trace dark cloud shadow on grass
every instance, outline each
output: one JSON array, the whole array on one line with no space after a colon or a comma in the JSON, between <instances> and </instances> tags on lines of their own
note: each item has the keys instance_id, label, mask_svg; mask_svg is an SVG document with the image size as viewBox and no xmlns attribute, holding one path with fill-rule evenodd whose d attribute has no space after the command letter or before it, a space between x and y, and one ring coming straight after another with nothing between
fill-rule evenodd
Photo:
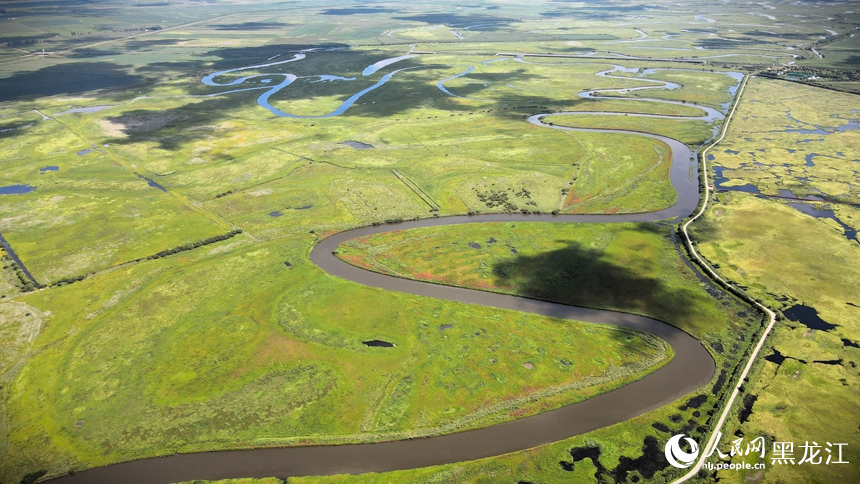
<instances>
[{"instance_id":1,"label":"dark cloud shadow on grass","mask_svg":"<svg viewBox=\"0 0 860 484\"><path fill-rule=\"evenodd\" d=\"M395 13L399 10L380 7L358 7L356 8L331 8L321 12L322 15L339 16L362 15L366 14L389 13Z\"/></svg>"},{"instance_id":2,"label":"dark cloud shadow on grass","mask_svg":"<svg viewBox=\"0 0 860 484\"><path fill-rule=\"evenodd\" d=\"M65 58L74 59L87 59L94 60L103 57L107 57L121 55L130 50L139 54L152 48L175 46L189 39L175 38L170 38L166 39L144 39L140 40L134 39L127 40L123 45L119 45L112 48L92 48L75 50L64 55Z\"/></svg>"},{"instance_id":3,"label":"dark cloud shadow on grass","mask_svg":"<svg viewBox=\"0 0 860 484\"><path fill-rule=\"evenodd\" d=\"M93 0L55 0L51 1L25 1L14 3L0 3L0 8L5 8L7 12L5 16L30 20L40 17L54 17L66 15L102 17L126 14L127 8L117 2L108 4ZM75 25L77 20L70 20L67 26Z\"/></svg>"},{"instance_id":4,"label":"dark cloud shadow on grass","mask_svg":"<svg viewBox=\"0 0 860 484\"><path fill-rule=\"evenodd\" d=\"M135 51L145 50L154 47L162 47L179 45L181 42L189 40L186 38L166 38L162 39L133 39L126 42L125 46Z\"/></svg>"},{"instance_id":5,"label":"dark cloud shadow on grass","mask_svg":"<svg viewBox=\"0 0 860 484\"><path fill-rule=\"evenodd\" d=\"M140 109L132 102L123 114L105 119L122 128L126 136L105 140L111 144L154 143L163 150L176 151L191 143L219 135L210 128L244 108L259 110L274 121L281 119L257 106L257 98L281 79L275 74L292 73L301 76L326 74L356 77L355 81L337 81L314 84L310 78L300 79L271 97L274 106L290 113L291 100L328 99L319 111L305 114L323 115L335 108L331 99L341 102L379 80L381 76L396 69L410 67L414 68L396 74L387 84L368 94L341 116L371 118L397 117L430 101L453 114L491 108L493 100L481 107L467 103L447 102L446 96L434 86L438 80L451 75L451 66L442 64L423 65L420 58L407 59L391 65L370 76L361 77L361 69L392 54L356 52L341 44L330 44L308 55L306 59L257 71L272 74L271 83L263 84L260 79L251 79L240 85L217 87L204 85L199 81L203 76L222 70L289 59L300 50L316 47L304 44L276 44L250 48L227 48L209 52L197 58L151 64L139 68L100 61L59 64L0 81L0 96L9 100L58 94L83 93L101 88L115 88L108 103L128 101L133 97L163 95L163 89L156 83L141 84L147 79L157 79L181 73L175 80L189 96L178 100L174 108L158 110ZM535 76L522 69L516 69L508 74L478 74L473 86L463 88L463 95L478 93L483 82L496 83L534 80ZM536 96L521 95L512 101L517 105L555 106L554 100ZM219 95L226 91L251 87L260 89ZM237 73L219 80L225 82L243 75ZM9 132L11 137L23 131ZM325 53L324 48L338 49ZM221 59L212 63L213 55ZM121 89L134 84L134 89ZM510 101L502 98L499 103Z\"/></svg>"},{"instance_id":6,"label":"dark cloud shadow on grass","mask_svg":"<svg viewBox=\"0 0 860 484\"><path fill-rule=\"evenodd\" d=\"M541 17L548 18L554 18L552 19L558 18L573 17L575 13L573 10L558 9L556 10L539 13Z\"/></svg>"},{"instance_id":7,"label":"dark cloud shadow on grass","mask_svg":"<svg viewBox=\"0 0 860 484\"><path fill-rule=\"evenodd\" d=\"M140 76L130 74L127 66L106 62L74 62L63 64L55 64L35 71L19 72L8 78L0 79L0 101L11 101L46 96L75 94L102 89L110 89L125 88L143 83L144 79Z\"/></svg>"},{"instance_id":8,"label":"dark cloud shadow on grass","mask_svg":"<svg viewBox=\"0 0 860 484\"><path fill-rule=\"evenodd\" d=\"M33 127L38 121L26 122L25 120L13 123L0 123L0 140L11 138L27 134L29 128Z\"/></svg>"},{"instance_id":9,"label":"dark cloud shadow on grass","mask_svg":"<svg viewBox=\"0 0 860 484\"><path fill-rule=\"evenodd\" d=\"M574 17L578 19L599 20L615 20L623 18L631 13L642 12L648 10L657 10L641 5L622 4L617 4L600 5L592 4L574 8L563 6L554 10L544 12L540 14L544 18L563 18ZM565 4L569 2L562 2L555 0L555 3ZM579 3L579 0L570 0L574 3Z\"/></svg>"},{"instance_id":10,"label":"dark cloud shadow on grass","mask_svg":"<svg viewBox=\"0 0 860 484\"><path fill-rule=\"evenodd\" d=\"M748 36L755 37L762 37L769 40L774 40L780 38L792 39L797 40L806 40L810 38L810 35L806 34L787 32L782 32L778 33L760 30L753 30L749 31L743 32L743 34Z\"/></svg>"},{"instance_id":11,"label":"dark cloud shadow on grass","mask_svg":"<svg viewBox=\"0 0 860 484\"><path fill-rule=\"evenodd\" d=\"M545 97L522 94L511 98L483 99L481 94L486 94L483 82L500 84L527 80L533 81L542 77L521 69L507 73L489 73L468 79L474 81L449 89L456 97L444 93L435 86L439 80L451 76L450 65L422 65L415 62L412 66L417 68L398 72L386 84L366 94L355 104L344 112L340 117L375 118L396 117L409 112L415 113L415 109L430 102L452 114L464 113L495 108L490 103L507 104L511 107L520 105L555 106L559 101ZM411 59L390 66L369 79L362 79L359 73L352 73L360 80L338 85L332 83L331 88L337 87L338 91L325 93L312 91L315 84L297 84L293 90L285 90L269 99L276 107L280 103L288 103L291 98L304 100L334 95L342 102L379 79L383 73L409 66ZM469 98L482 104L468 104Z\"/></svg>"},{"instance_id":12,"label":"dark cloud shadow on grass","mask_svg":"<svg viewBox=\"0 0 860 484\"><path fill-rule=\"evenodd\" d=\"M53 50L52 44L49 42L59 34L50 32L31 35L25 37L20 35L0 36L0 45L15 48L33 51L41 50L43 47L47 50ZM18 42L30 42L32 41L39 41L34 43L15 43Z\"/></svg>"},{"instance_id":13,"label":"dark cloud shadow on grass","mask_svg":"<svg viewBox=\"0 0 860 484\"><path fill-rule=\"evenodd\" d=\"M836 66L847 69L857 69L860 64L860 55L852 55L843 60L832 64ZM828 60L831 62L829 53L825 51L823 54L826 60Z\"/></svg>"},{"instance_id":14,"label":"dark cloud shadow on grass","mask_svg":"<svg viewBox=\"0 0 860 484\"><path fill-rule=\"evenodd\" d=\"M256 47L216 49L190 58L183 56L174 61L155 62L135 67L134 73L143 76L155 79L159 79L165 76L182 77L201 77L218 71L271 62L275 62L289 59L301 50L317 47L324 49L343 49L343 52L349 52L346 44L331 43L322 45L298 44L273 44ZM297 75L306 75L301 73L313 69L314 64L320 62L316 53L299 62L289 64L283 69L287 72L295 70ZM191 94L212 94L211 87L202 92L194 87ZM221 58L212 63L212 56ZM337 74L337 72L319 72L322 73ZM151 45L142 45L141 50ZM110 55L116 55L115 51Z\"/></svg>"},{"instance_id":15,"label":"dark cloud shadow on grass","mask_svg":"<svg viewBox=\"0 0 860 484\"><path fill-rule=\"evenodd\" d=\"M480 97L481 94L486 92L483 84L486 83L489 87L495 85L503 85L507 83L523 81L531 81L546 78L522 68L502 73L491 73L473 72L443 85L450 91L458 96L469 97ZM451 87L455 82L459 84L455 87Z\"/></svg>"},{"instance_id":16,"label":"dark cloud shadow on grass","mask_svg":"<svg viewBox=\"0 0 860 484\"><path fill-rule=\"evenodd\" d=\"M696 47L700 47L706 50L731 50L737 53L742 52L736 50L737 48L757 44L762 44L766 42L753 39L746 39L735 41L718 38L708 38L696 40L694 44Z\"/></svg>"},{"instance_id":17,"label":"dark cloud shadow on grass","mask_svg":"<svg viewBox=\"0 0 860 484\"><path fill-rule=\"evenodd\" d=\"M106 142L113 145L144 143L156 143L160 149L171 151L179 150L182 146L204 139L218 139L222 134L214 127L217 123L230 119L229 112L238 107L245 107L255 103L256 95L252 92L236 93L240 96L229 96L206 98L187 98L188 102L175 108L166 110L144 109L128 110L117 116L104 118L123 132L125 136L111 139ZM215 156L212 161L232 161L229 155Z\"/></svg>"},{"instance_id":18,"label":"dark cloud shadow on grass","mask_svg":"<svg viewBox=\"0 0 860 484\"><path fill-rule=\"evenodd\" d=\"M332 43L300 44L283 43L275 44L270 44L254 47L228 48L218 49L207 52L206 56L216 56L222 58L210 69L214 71L242 66L289 59L288 54L292 55L302 50L314 49L318 52L328 49L335 49L350 50L347 44L331 42ZM274 55L281 55L282 58L267 61Z\"/></svg>"},{"instance_id":19,"label":"dark cloud shadow on grass","mask_svg":"<svg viewBox=\"0 0 860 484\"><path fill-rule=\"evenodd\" d=\"M691 238L695 244L706 243L714 241L719 241L720 237L718 226L718 222L714 212L721 213L726 210L719 205L715 205L714 208L707 212L705 217L696 220L690 225L691 233ZM716 195L715 202L726 197L732 197L731 192L723 192Z\"/></svg>"},{"instance_id":20,"label":"dark cloud shadow on grass","mask_svg":"<svg viewBox=\"0 0 860 484\"><path fill-rule=\"evenodd\" d=\"M482 24L489 23L503 25L507 25L516 21L515 19L490 15L470 14L465 15L444 13L425 13L427 14L393 17L399 20L415 21L430 24L442 24L452 26L464 27L474 24Z\"/></svg>"},{"instance_id":21,"label":"dark cloud shadow on grass","mask_svg":"<svg viewBox=\"0 0 860 484\"><path fill-rule=\"evenodd\" d=\"M8 9L13 9L54 8L61 8L71 10L78 10L85 5L90 5L97 6L99 3L95 0L35 0L37 1L32 1L9 3L1 6Z\"/></svg>"},{"instance_id":22,"label":"dark cloud shadow on grass","mask_svg":"<svg viewBox=\"0 0 860 484\"><path fill-rule=\"evenodd\" d=\"M516 255L507 261L498 263L493 267L496 283L502 286L514 285L518 292L529 297L579 306L600 308L611 307L624 311L662 315L671 315L674 323L683 322L693 315L692 310L701 296L688 289L669 288L658 278L644 276L613 261L611 257L598 250L583 246L575 241L559 241L565 243L566 247L532 256ZM665 235L665 231L652 224L641 223L633 230L639 232Z\"/></svg>"}]
</instances>

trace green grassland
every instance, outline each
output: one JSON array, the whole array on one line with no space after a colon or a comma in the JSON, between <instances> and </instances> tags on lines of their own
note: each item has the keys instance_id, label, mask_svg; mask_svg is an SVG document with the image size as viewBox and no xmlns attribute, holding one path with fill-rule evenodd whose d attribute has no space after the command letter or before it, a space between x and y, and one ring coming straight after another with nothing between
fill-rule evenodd
<instances>
[{"instance_id":1,"label":"green grassland","mask_svg":"<svg viewBox=\"0 0 860 484\"><path fill-rule=\"evenodd\" d=\"M649 72L645 77L647 78L675 83L679 85L679 89L663 90L642 90L625 93L625 96L655 98L689 102L718 108L725 103L730 102L733 96L729 89L737 85L737 80L730 76L720 73L682 69L658 69L654 72ZM621 74L621 76L630 76L630 74ZM614 95L612 92L607 95Z\"/></svg>"},{"instance_id":2,"label":"green grassland","mask_svg":"<svg viewBox=\"0 0 860 484\"><path fill-rule=\"evenodd\" d=\"M53 472L179 451L297 443L359 441L419 435L479 426L575 401L633 378L663 361L667 355L660 342L633 333L491 309L389 293L326 276L304 258L315 238L308 235L262 245L242 240L113 271L79 283L30 295L22 301L52 313L38 340L31 345L32 355L11 386L5 386L11 429L4 446L3 476L22 474L35 462ZM395 349L368 348L360 342L377 338L396 343ZM344 297L369 304L340 305ZM439 325L454 323L454 328L440 332ZM572 367L558 363L564 358L573 362ZM532 371L522 366L526 361L534 364Z\"/></svg>"},{"instance_id":3,"label":"green grassland","mask_svg":"<svg viewBox=\"0 0 860 484\"><path fill-rule=\"evenodd\" d=\"M579 103L574 106L577 111L592 111L615 112L645 114L653 114L671 116L700 116L704 113L696 107L664 103L655 103L646 101L622 100L591 99L586 103Z\"/></svg>"},{"instance_id":4,"label":"green grassland","mask_svg":"<svg viewBox=\"0 0 860 484\"><path fill-rule=\"evenodd\" d=\"M0 274L0 298L5 299L6 296L19 292L16 286L17 278L8 268L8 262L2 258L3 270ZM0 257L5 256L5 252L0 248Z\"/></svg>"},{"instance_id":5,"label":"green grassland","mask_svg":"<svg viewBox=\"0 0 860 484\"><path fill-rule=\"evenodd\" d=\"M701 253L718 266L723 276L747 287L749 293L777 309L801 303L815 308L822 319L838 326L830 331L816 330L786 319L779 323L762 356L778 351L787 358L780 363L761 360L744 389L751 414L743 423L734 417L726 431L740 430L748 439L763 435L771 441L795 441L795 449L808 441L848 443L846 449L856 448L860 441L855 420L860 376L856 368L860 352L854 346L860 338L856 288L860 282L860 244L845 237L843 227L829 219L811 217L774 199L761 199L742 192L719 193L704 222L693 224ZM825 202L843 223L858 228L856 203L859 199L850 186L858 183L852 160L860 157L857 131L836 132L822 136L782 131L805 122L831 127L844 124L855 116L849 110L857 97L765 80L752 80L724 146L742 154L717 153L715 162L728 167L740 167L731 173L739 182L753 184L770 194L784 187L799 195L827 193L836 195L846 203ZM750 477L762 482L820 482L857 480L858 476L856 465L769 466L762 477L724 471L719 477L729 483ZM815 137L815 151L836 156L815 157L815 166L806 166L804 152L813 150L798 140ZM758 159L758 164L742 162L748 155ZM786 90L795 95L786 98Z\"/></svg>"},{"instance_id":6,"label":"green grassland","mask_svg":"<svg viewBox=\"0 0 860 484\"><path fill-rule=\"evenodd\" d=\"M223 222L217 223L176 198L153 188L97 145L91 144L60 121L52 119L41 121L26 130L26 135L13 137L6 141L0 159L4 166L3 184L26 183L36 188L31 193L0 199L0 230L37 279L44 284L89 273L112 265L150 255L160 251L224 233L228 230ZM44 166L58 166L60 171L39 171Z\"/></svg>"},{"instance_id":7,"label":"green grassland","mask_svg":"<svg viewBox=\"0 0 860 484\"><path fill-rule=\"evenodd\" d=\"M787 307L797 302L814 307L822 319L839 326L832 331L817 331L790 320L780 323L768 345L788 358L781 364L761 361L745 390L747 395L757 396L749 420L741 425L736 419L728 425L728 433L738 428L749 440L763 434L771 441L794 441L796 448L807 441L848 443L847 449L856 448L858 440L855 412L860 376L856 368L859 352L844 341L857 343L860 332L855 289L860 279L860 248L856 242L847 240L829 224L815 219L775 201L762 200L740 193L720 196L721 202L710 210L708 219L695 230L701 252L710 260L719 264L722 275L749 287L749 292L776 307ZM854 480L858 476L856 467L847 465L816 466L807 464L795 466L769 466L761 482ZM744 476L726 472L720 476L731 483ZM774 300L787 296L789 301ZM766 349L763 357L773 351Z\"/></svg>"},{"instance_id":8,"label":"green grassland","mask_svg":"<svg viewBox=\"0 0 860 484\"><path fill-rule=\"evenodd\" d=\"M377 484L401 482L424 482L486 484L498 482L596 482L668 482L682 475L682 471L671 467L654 472L646 470L647 465L662 457L662 442L677 430L698 418L695 414L704 414L708 409L685 407L685 401L679 401L625 422L569 439L523 451L480 460L409 470L380 473L292 478L288 481L300 484L347 484L360 483ZM609 472L600 472L589 458L574 463L572 467L563 467L562 463L568 465L572 462L571 450L595 447L600 449L598 461ZM652 451L645 457L646 438L659 442L659 455ZM671 429L669 434L656 429L654 424ZM622 462L633 469L627 472L620 471Z\"/></svg>"},{"instance_id":9,"label":"green grassland","mask_svg":"<svg viewBox=\"0 0 860 484\"><path fill-rule=\"evenodd\" d=\"M369 112L366 106L354 106L355 115L321 121L276 119L253 104L253 92L208 99L184 99L175 97L185 81L165 84L142 100L89 115L90 121L78 127L85 136L105 141L117 155L159 177L158 183L194 199L212 199L227 192L255 193L253 205L268 203L272 209L254 214L234 215L234 207L227 198L204 203L211 206L231 204L222 214L230 221L255 218L266 224L265 215L283 204L258 195L270 189L266 183L283 184L284 177L299 175L304 163L317 162L348 169L375 170L385 183L397 182L390 170L395 168L421 189L444 214L488 210L476 196L491 189L498 179L508 186L527 186L537 206L519 207L549 211L561 208L563 193L575 179L579 179L569 191L585 201L602 189L600 205L584 207L580 211L597 210L639 211L663 208L675 198L666 179L669 164L663 163L665 153L654 141L636 138L619 146L613 155L607 152L600 135L571 135L525 125L520 117L530 110L516 110L517 105L532 105L567 91L569 99L585 87L611 87L626 82L589 76L603 65L587 64L573 71L583 75L572 78L562 77L556 71L551 88L526 79L550 77L552 66L515 65L513 74L493 64L495 71L480 72L475 76L503 76L524 81L523 93L514 92L506 102L441 97L433 82L449 74L433 68L403 73L406 77L368 95L366 103L386 110L387 116ZM318 114L336 106L338 96L314 95L315 84L301 83L290 96L308 95L323 106L314 108ZM356 68L326 71L336 60L322 60L298 73L331 72L348 75L377 56L368 56L368 61L350 60ZM404 195L402 216L419 216L424 202L403 185ZM592 173L614 156L639 163L613 164L616 174L605 173L600 182L577 173ZM469 175L479 167L495 172L492 183L477 182ZM630 192L631 180L640 176L660 188ZM393 218L373 207L369 216L358 217L362 224ZM339 143L353 139L374 145L374 150L355 150ZM556 103L557 108L576 108L581 104L592 106L594 102L572 99L570 103ZM213 111L226 113L219 122L207 121ZM628 199L613 205L613 194L623 194ZM511 89L503 86L491 95L498 97ZM241 110L235 110L236 98L246 99ZM435 66L438 57L427 59ZM524 133L531 142L522 143ZM205 92L195 85L195 92Z\"/></svg>"},{"instance_id":10,"label":"green grassland","mask_svg":"<svg viewBox=\"0 0 860 484\"><path fill-rule=\"evenodd\" d=\"M684 264L670 239L671 232L668 228L650 224L481 223L383 233L345 242L338 250L338 257L360 267L401 277L527 296L580 306L604 308L648 315L671 323L700 338L707 332L717 332L727 324L726 314L706 291L691 270Z\"/></svg>"},{"instance_id":11,"label":"green grassland","mask_svg":"<svg viewBox=\"0 0 860 484\"><path fill-rule=\"evenodd\" d=\"M671 357L661 343L637 333L391 293L329 277L309 262L307 255L318 238L335 231L398 219L513 210L601 213L651 211L673 204L665 145L642 136L562 132L525 123L531 113L573 110L692 115L691 106L578 98L579 91L655 85L647 80L595 77L612 66L686 68L691 65L617 58L611 52L657 57L707 58L728 70L788 59L789 46L817 38L828 21L797 22L788 38L762 37L751 30L750 6L723 5L715 26L699 18L703 5L650 7L497 2L495 10L448 1L424 5L378 4L379 12L342 2L252 5L240 0L142 6L119 2L5 2L0 17L0 185L29 184L37 189L22 195L0 195L0 231L41 284L87 275L83 281L22 294L7 266L0 281L0 479L12 483L40 469L55 475L107 463L178 452L414 437L479 427L571 403L638 378ZM595 287L586 297L543 286L535 265L524 264L519 278L483 287L653 315L703 337L723 370L698 395L706 397L698 408L679 402L624 423L541 448L482 461L381 475L331 478L331 482L400 481L592 480L596 469L585 460L564 471L571 446L600 445L600 464L610 469L640 456L647 436L659 442L680 431L702 440L760 321L745 306L714 288L702 286L677 254L663 226L558 226L517 224L447 229L425 239L463 241L445 247L453 261L482 274L513 257L488 237L513 243L533 262L574 249L584 255L578 286ZM304 76L270 99L275 107L304 116L326 113L394 68L409 67L337 118L280 119L256 104L261 90L218 95L230 89L202 85L200 78L217 71L262 63L318 46L303 60L245 74L341 75L356 81L317 82ZM730 77L697 67L657 71L650 76L682 84L682 89L633 91L630 95L720 106L729 100ZM808 169L810 190L850 199L858 185L839 167L856 152L855 131L828 135L828 143L843 139ZM794 378L795 360L785 361L773 381L787 390L841 378L849 385L826 388L841 409L852 401L853 376L836 375L848 366L816 364L810 379ZM748 385L761 395L743 431L800 432L793 418L807 418L813 409L782 417L784 403L766 400L761 377ZM814 92L800 91L790 108L794 118L827 127L853 119L848 98L820 98L797 110ZM803 345L851 362L856 348L838 348L832 334L792 331L774 341L787 355L812 362ZM764 281L747 281L758 298L772 292L807 301L835 322L850 316L819 289L765 290ZM707 127L649 121L647 128L695 144ZM600 58L510 60L482 64L505 52L580 54L592 51ZM168 257L136 261L164 250L197 242L241 228L244 233ZM397 63L368 78L359 74L370 63L410 51L430 53ZM450 267L424 267L426 273L466 285L485 281ZM732 265L748 259L701 231L702 245L713 244L712 261L728 253ZM804 6L780 5L778 22L755 16L754 22L772 30ZM423 244L410 234L379 235L407 258L405 242ZM639 121L579 116L589 126L632 126ZM832 223L802 218L829 237L842 237ZM860 220L856 206L833 205L842 221ZM775 204L758 200L720 194L721 204ZM764 107L786 96L758 92L757 81L749 85ZM444 83L457 98L441 92L435 83L472 67L475 72ZM637 468L638 476L655 480L675 473ZM360 343L371 338L395 342L394 348L370 348ZM97 112L60 114L69 108L110 106ZM827 267L855 254L842 246ZM728 169L751 173L716 154ZM605 265L621 282L594 271ZM374 148L357 150L345 141L360 141ZM238 87L266 87L258 78ZM779 275L755 275L775 284ZM485 202L504 195L507 205ZM461 245L479 241L480 252ZM713 221L712 235L725 229Z\"/></svg>"},{"instance_id":12,"label":"green grassland","mask_svg":"<svg viewBox=\"0 0 860 484\"><path fill-rule=\"evenodd\" d=\"M624 81L591 76L602 64L559 67L497 63L482 67L469 82L497 79L516 82L490 88L486 100L443 97L433 82L460 68L444 67L445 62L479 62L478 58L429 57L414 60L424 67L368 95L364 106L354 106L352 115L327 121L317 129L314 121L276 119L253 103L255 92L208 98L187 97L183 92L202 94L212 90L183 78L147 88L132 100L125 93L98 100L110 107L94 113L66 114L27 127L25 136L10 137L5 159L14 160L4 178L33 182L38 190L15 199L29 204L25 214L6 204L4 232L40 281L51 282L81 275L224 232L237 223L248 223L252 234L266 238L315 229L337 229L392 219L420 217L435 209L445 213L510 209L486 206L479 198L502 187L526 188L534 196L511 205L514 209L628 212L658 209L670 205L675 198L666 178L665 148L650 140L634 138L609 154L601 135L572 135L524 125L518 105L536 105L555 98L556 109L595 103L578 100L574 94L587 87L605 88L627 85ZM327 71L348 76L381 55L369 50L362 56L334 53L297 64L299 76ZM328 111L344 98L331 84L302 82L282 101L302 112L302 105L312 99L315 113ZM331 166L321 171L335 176L326 201L317 194L297 192L290 176L301 178L312 162ZM74 230L91 219L110 218L117 232L70 238L58 225ZM286 225L270 218L268 213L311 205L303 224ZM40 104L43 113L53 114L88 103L86 98L56 98ZM374 150L357 150L340 144L353 138L374 144ZM146 185L136 174L152 179L169 191L167 195ZM121 186L130 199L97 195ZM39 164L60 166L60 171L41 173L33 161L38 154ZM470 175L479 168L492 178L475 179ZM183 227L167 233L167 227L179 227L171 217L184 219ZM196 209L201 203L216 213L204 214ZM385 105L383 114L366 105ZM289 194L280 194L279 185L290 186ZM81 156L76 153L95 148L99 149ZM455 138L448 133L469 133ZM619 158L632 163L612 163Z\"/></svg>"},{"instance_id":13,"label":"green grassland","mask_svg":"<svg viewBox=\"0 0 860 484\"><path fill-rule=\"evenodd\" d=\"M777 196L780 190L790 190L798 196L823 195L856 204L860 201L860 186L857 182L857 166L853 160L860 159L860 130L850 128L850 121L860 118L854 110L858 96L835 92L798 84L754 78L748 85L747 99L733 126L737 135L727 139L714 154L714 164L727 168L723 175L735 184L748 183L754 185L763 193ZM807 163L807 156L814 155Z\"/></svg>"},{"instance_id":14,"label":"green grassland","mask_svg":"<svg viewBox=\"0 0 860 484\"><path fill-rule=\"evenodd\" d=\"M643 456L646 439L654 439L660 443L660 455L662 455L662 442L678 429L686 425L708 411L707 407L694 408L685 406L686 399L647 413L625 422L569 439L523 451L490 458L467 462L394 472L310 477L290 477L288 482L302 484L344 484L361 483L376 484L408 482L470 483L523 482L632 482L636 479L652 482L667 482L683 473L671 467L654 472L645 469L648 464L660 457L650 453L647 457ZM601 450L598 462L610 472L599 472L589 458L575 463L569 471L560 463L571 463L571 449L597 447ZM632 469L625 474L619 468L619 464L624 460ZM657 430L654 424L668 428L670 433ZM234 484L228 481L211 481L212 484ZM618 478L611 473L618 468Z\"/></svg>"},{"instance_id":15,"label":"green grassland","mask_svg":"<svg viewBox=\"0 0 860 484\"><path fill-rule=\"evenodd\" d=\"M756 317L737 301L711 286L703 286L672 245L669 228L651 224L600 224L480 223L465 225L397 231L363 237L340 245L337 256L359 267L406 278L528 296L580 305L635 312L665 320L708 342L723 376L715 377L704 405L695 410L679 402L624 423L547 446L479 461L405 471L353 476L313 477L296 480L309 483L390 482L493 482L507 480L559 482L613 479L624 483L635 476L658 480L674 475L675 470L652 472L641 469L624 475L618 463L639 460L632 468L659 458L653 454L643 458L643 442L649 435L661 441L670 434L661 434L661 424L672 428L686 421L685 432L695 436L704 430L710 409L727 389L720 381L734 368L759 325ZM599 471L587 462L579 463L570 472L558 463L570 460L570 448L600 447L600 464L609 471Z\"/></svg>"},{"instance_id":16,"label":"green grassland","mask_svg":"<svg viewBox=\"0 0 860 484\"><path fill-rule=\"evenodd\" d=\"M559 126L590 128L619 129L662 135L681 141L693 150L714 137L715 124L700 121L680 120L626 116L604 116L596 114L595 115L555 116L547 116L544 120Z\"/></svg>"},{"instance_id":17,"label":"green grassland","mask_svg":"<svg viewBox=\"0 0 860 484\"><path fill-rule=\"evenodd\" d=\"M860 45L860 38L855 34L825 45L816 48L824 57L820 59L813 55L803 64L815 67L830 68L856 68L857 56L857 50Z\"/></svg>"}]
</instances>

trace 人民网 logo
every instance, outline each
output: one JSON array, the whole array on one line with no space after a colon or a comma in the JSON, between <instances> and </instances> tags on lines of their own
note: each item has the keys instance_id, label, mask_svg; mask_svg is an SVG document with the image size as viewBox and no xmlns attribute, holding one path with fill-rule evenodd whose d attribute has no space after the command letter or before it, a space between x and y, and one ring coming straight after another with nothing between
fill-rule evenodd
<instances>
[{"instance_id":1,"label":"\u4eba\u6c11\u7f51 logo","mask_svg":"<svg viewBox=\"0 0 860 484\"><path fill-rule=\"evenodd\" d=\"M670 438L665 445L665 456L669 463L673 466L681 469L690 467L699 455L699 451L697 443L692 439L681 433ZM682 450L680 446L680 441L682 437L688 442L691 448L691 452L687 453Z\"/></svg>"}]
</instances>

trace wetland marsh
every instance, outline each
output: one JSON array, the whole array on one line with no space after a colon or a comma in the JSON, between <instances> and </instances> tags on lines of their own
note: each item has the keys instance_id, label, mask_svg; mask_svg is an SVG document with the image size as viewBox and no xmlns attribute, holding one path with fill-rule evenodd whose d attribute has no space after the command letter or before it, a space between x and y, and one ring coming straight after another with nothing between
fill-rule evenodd
<instances>
[{"instance_id":1,"label":"wetland marsh","mask_svg":"<svg viewBox=\"0 0 860 484\"><path fill-rule=\"evenodd\" d=\"M706 440L761 328L761 314L699 272L688 260L675 229L698 205L702 191L699 153L724 123L742 75L823 52L814 64L835 70L857 17L827 5L832 20L791 21L804 6L783 4L756 20L785 38L741 27L751 19L747 6L649 6L481 3L440 13L437 5L274 5L264 10L243 2L138 6L115 0L96 5L15 3L0 13L8 28L0 52L0 191L0 229L3 258L0 298L0 481L48 478L165 481L290 475L290 482L669 480L682 475L662 459L662 444L675 432ZM753 78L723 143L713 152L717 200L693 229L696 246L723 274L786 315L751 379L740 412L722 432L818 439L856 399L850 365L858 342L850 282L857 223L855 98L795 82ZM763 481L823 478L851 480L853 468L768 470ZM798 425L809 413L786 405L764 385L772 373L774 386L809 397L822 425ZM854 445L855 436L837 432L831 438ZM819 42L825 26L837 42Z\"/></svg>"}]
</instances>

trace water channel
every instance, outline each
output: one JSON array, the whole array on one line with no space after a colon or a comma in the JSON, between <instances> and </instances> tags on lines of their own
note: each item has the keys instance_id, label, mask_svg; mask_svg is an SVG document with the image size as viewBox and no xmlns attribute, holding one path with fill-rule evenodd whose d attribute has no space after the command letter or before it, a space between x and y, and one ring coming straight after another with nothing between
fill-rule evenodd
<instances>
[{"instance_id":1,"label":"water channel","mask_svg":"<svg viewBox=\"0 0 860 484\"><path fill-rule=\"evenodd\" d=\"M515 296L402 279L358 268L339 259L333 253L341 243L354 238L396 230L484 222L646 222L686 216L694 211L699 201L697 165L690 149L677 140L662 136L625 130L576 128L550 125L542 122L549 114L535 114L527 119L534 125L555 130L614 133L648 137L667 144L672 152L670 180L678 195L677 202L672 206L655 212L632 214L561 215L513 213L442 217L359 228L334 234L320 241L310 253L310 261L328 274L364 285L415 295L643 331L661 338L670 345L675 355L667 364L639 380L580 402L535 415L474 430L431 437L363 444L271 448L182 454L127 462L92 469L50 481L65 483L161 483L200 479L220 479L238 477L281 477L393 471L484 458L554 442L629 419L672 402L706 384L715 373L715 362L701 342L671 325L646 317L620 312L570 306ZM672 89L672 83L657 80L661 85L615 90L621 93L642 89ZM390 343L373 340L364 344L384 347ZM233 69L206 77L210 81L222 74L243 69ZM234 85L253 76L249 76L223 85ZM551 114L555 116L579 114L571 112ZM619 70L617 65L600 76ZM608 90L588 91L588 96Z\"/></svg>"}]
</instances>

